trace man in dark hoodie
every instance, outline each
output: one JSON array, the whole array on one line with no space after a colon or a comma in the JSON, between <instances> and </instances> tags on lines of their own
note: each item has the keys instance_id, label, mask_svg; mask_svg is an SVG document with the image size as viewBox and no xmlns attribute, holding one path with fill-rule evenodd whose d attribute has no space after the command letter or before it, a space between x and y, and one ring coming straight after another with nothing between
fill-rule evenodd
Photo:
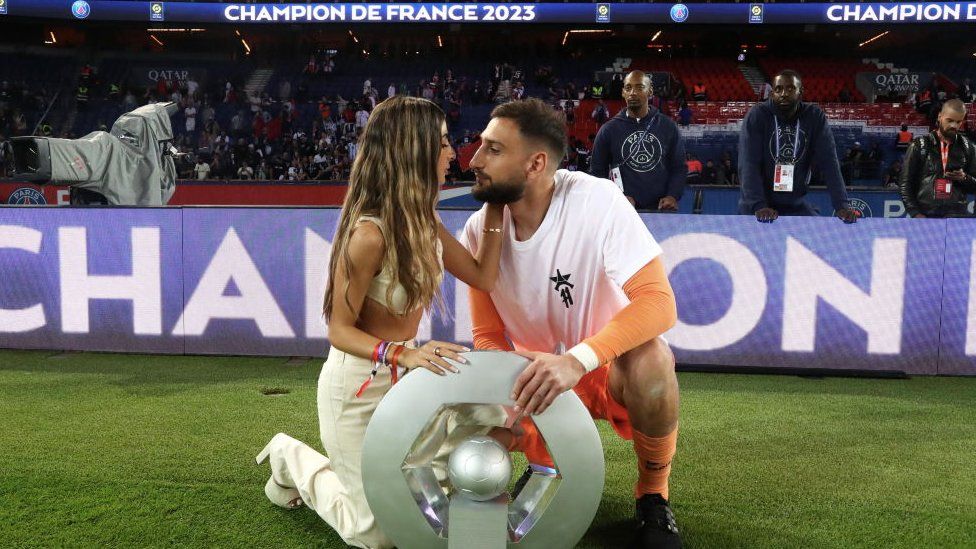
<instances>
[{"instance_id":1,"label":"man in dark hoodie","mask_svg":"<svg viewBox=\"0 0 976 549\"><path fill-rule=\"evenodd\" d=\"M738 166L741 185L739 214L755 215L759 222L772 222L780 215L817 215L816 211L804 198L807 192L813 162L817 164L826 181L836 216L846 223L854 223L857 218L855 211L850 208L832 134L825 114L817 105L801 102L802 82L798 73L785 69L775 76L770 99L751 108L743 121L740 133Z\"/></svg>"},{"instance_id":2,"label":"man in dark hoodie","mask_svg":"<svg viewBox=\"0 0 976 549\"><path fill-rule=\"evenodd\" d=\"M655 209L663 211L676 211L684 189L687 173L684 142L674 121L648 104L653 92L652 78L640 71L632 71L625 77L622 95L628 106L601 127L594 142L590 173L597 177L613 180L621 188L631 204L640 209Z\"/></svg>"}]
</instances>

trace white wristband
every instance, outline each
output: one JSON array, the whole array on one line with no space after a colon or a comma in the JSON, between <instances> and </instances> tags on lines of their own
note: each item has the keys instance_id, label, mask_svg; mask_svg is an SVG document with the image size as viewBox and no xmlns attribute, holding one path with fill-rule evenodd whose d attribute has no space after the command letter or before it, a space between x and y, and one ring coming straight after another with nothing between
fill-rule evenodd
<instances>
[{"instance_id":1,"label":"white wristband","mask_svg":"<svg viewBox=\"0 0 976 549\"><path fill-rule=\"evenodd\" d=\"M600 362L598 357L594 350L590 346L585 343L579 343L579 344L568 350L567 353L573 356L582 363L587 372L591 372L600 366Z\"/></svg>"}]
</instances>

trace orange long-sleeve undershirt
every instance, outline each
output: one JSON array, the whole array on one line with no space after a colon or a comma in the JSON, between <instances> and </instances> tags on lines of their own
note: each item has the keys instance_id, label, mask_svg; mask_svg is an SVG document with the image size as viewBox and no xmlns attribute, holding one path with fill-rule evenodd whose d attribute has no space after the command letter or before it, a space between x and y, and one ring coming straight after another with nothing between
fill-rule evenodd
<instances>
[{"instance_id":1,"label":"orange long-sleeve undershirt","mask_svg":"<svg viewBox=\"0 0 976 549\"><path fill-rule=\"evenodd\" d=\"M601 364L606 364L626 352L662 334L672 327L677 319L674 294L666 275L663 260L659 257L646 264L623 285L623 290L631 302L621 310L596 334L582 341L595 352ZM505 326L488 294L472 288L468 290L472 317L474 346L479 349L513 350L505 335Z\"/></svg>"}]
</instances>

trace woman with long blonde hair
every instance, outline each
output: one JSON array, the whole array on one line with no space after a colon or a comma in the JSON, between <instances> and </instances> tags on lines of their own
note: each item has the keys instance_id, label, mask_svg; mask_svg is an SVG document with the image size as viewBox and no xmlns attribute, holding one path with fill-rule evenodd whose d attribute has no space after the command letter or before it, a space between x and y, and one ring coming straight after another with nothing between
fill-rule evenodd
<instances>
[{"instance_id":1,"label":"woman with long blonde hair","mask_svg":"<svg viewBox=\"0 0 976 549\"><path fill-rule=\"evenodd\" d=\"M264 489L271 502L290 509L304 504L314 509L350 545L367 548L392 548L392 543L379 529L364 497L360 465L363 436L375 408L403 370L426 368L442 376L456 370L445 358L464 363L462 345L434 340L417 347L414 341L423 313L437 300L444 269L471 286L490 292L497 277L501 243L502 206L488 205L485 243L474 258L441 224L436 209L438 193L454 156L443 111L429 100L398 96L380 103L369 117L352 168L349 187L334 238L323 312L329 323L330 350L318 381L318 406L321 436L328 458L283 433L277 434L257 457L259 463L270 457L272 473Z\"/></svg>"}]
</instances>

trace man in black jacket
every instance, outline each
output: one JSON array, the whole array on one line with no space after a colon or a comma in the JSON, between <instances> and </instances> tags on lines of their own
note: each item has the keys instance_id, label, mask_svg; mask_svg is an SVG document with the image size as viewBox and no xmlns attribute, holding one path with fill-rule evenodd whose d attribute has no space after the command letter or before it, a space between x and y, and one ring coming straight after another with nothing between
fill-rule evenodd
<instances>
[{"instance_id":1,"label":"man in black jacket","mask_svg":"<svg viewBox=\"0 0 976 549\"><path fill-rule=\"evenodd\" d=\"M759 222L772 222L780 215L818 215L815 209L805 200L814 163L819 167L825 178L836 216L846 223L854 223L858 217L850 207L832 135L825 113L815 104L801 102L802 84L799 74L791 70L783 70L773 79L773 90L769 100L753 106L743 121L739 139L739 173L741 184L739 214L755 215Z\"/></svg>"},{"instance_id":2,"label":"man in black jacket","mask_svg":"<svg viewBox=\"0 0 976 549\"><path fill-rule=\"evenodd\" d=\"M938 128L929 134L914 139L906 152L900 183L901 196L908 216L916 218L960 216L967 215L967 195L976 191L976 146L959 131L966 116L966 107L959 99L951 99L944 104L938 117Z\"/></svg>"}]
</instances>

